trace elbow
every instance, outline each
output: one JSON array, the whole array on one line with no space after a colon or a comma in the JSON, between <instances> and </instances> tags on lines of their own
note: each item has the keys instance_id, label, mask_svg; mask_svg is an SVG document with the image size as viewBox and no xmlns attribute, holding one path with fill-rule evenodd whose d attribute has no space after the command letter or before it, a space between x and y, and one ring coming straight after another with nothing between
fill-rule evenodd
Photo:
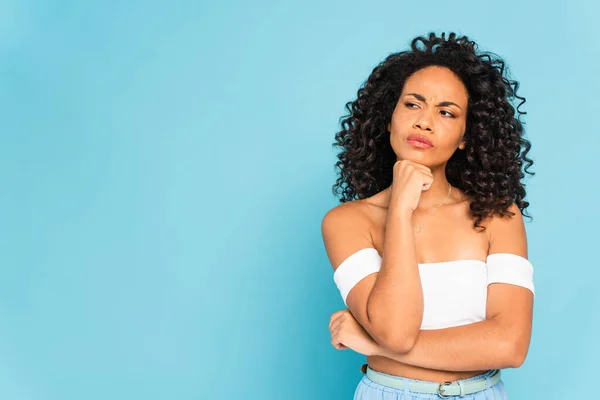
<instances>
[{"instance_id":1,"label":"elbow","mask_svg":"<svg viewBox=\"0 0 600 400\"><path fill-rule=\"evenodd\" d=\"M528 345L512 341L514 342L510 343L508 351L507 350L505 354L509 356L506 363L508 368L518 368L522 366L525 361L528 351Z\"/></svg>"},{"instance_id":2,"label":"elbow","mask_svg":"<svg viewBox=\"0 0 600 400\"><path fill-rule=\"evenodd\" d=\"M372 329L371 335L375 340L378 343L383 347L395 353L408 353L415 345L419 330L398 329L398 325L386 323L378 323L371 320L370 325Z\"/></svg>"},{"instance_id":3,"label":"elbow","mask_svg":"<svg viewBox=\"0 0 600 400\"><path fill-rule=\"evenodd\" d=\"M404 339L396 341L390 342L389 344L389 348L393 351L400 354L404 354L409 352L413 349L414 345L415 347L416 339L408 338L404 338Z\"/></svg>"},{"instance_id":4,"label":"elbow","mask_svg":"<svg viewBox=\"0 0 600 400\"><path fill-rule=\"evenodd\" d=\"M373 329L372 336L381 346L395 353L407 353L415 346L421 325L421 319L415 319L415 323L409 323L406 318L390 318L389 313L383 314L373 312L371 303L368 303L366 312L369 323ZM401 321L405 323L396 322L396 320Z\"/></svg>"},{"instance_id":5,"label":"elbow","mask_svg":"<svg viewBox=\"0 0 600 400\"><path fill-rule=\"evenodd\" d=\"M416 335L397 332L399 333L394 334L382 335L379 344L385 348L393 352L402 354L407 353L412 350L416 343Z\"/></svg>"},{"instance_id":6,"label":"elbow","mask_svg":"<svg viewBox=\"0 0 600 400\"><path fill-rule=\"evenodd\" d=\"M512 368L518 368L522 366L525 361L527 354L527 352L526 352L520 351L522 352L514 352L510 360L509 361L509 367Z\"/></svg>"}]
</instances>

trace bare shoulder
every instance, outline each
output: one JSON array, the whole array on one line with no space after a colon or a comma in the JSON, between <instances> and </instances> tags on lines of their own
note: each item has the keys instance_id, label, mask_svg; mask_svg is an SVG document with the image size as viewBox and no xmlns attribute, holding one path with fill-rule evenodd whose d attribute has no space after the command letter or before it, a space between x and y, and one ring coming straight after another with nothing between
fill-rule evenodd
<instances>
[{"instance_id":1,"label":"bare shoulder","mask_svg":"<svg viewBox=\"0 0 600 400\"><path fill-rule=\"evenodd\" d=\"M348 257L352 254L364 248L373 247L371 231L372 226L372 222L367 205L362 199L354 201L343 203L333 208L326 213L322 220L321 229L322 236L329 260L334 270Z\"/></svg>"},{"instance_id":2,"label":"bare shoulder","mask_svg":"<svg viewBox=\"0 0 600 400\"><path fill-rule=\"evenodd\" d=\"M516 203L513 203L508 207L507 212L504 216L496 215L490 218L487 226L491 231L518 230L524 227L523 215L522 215L521 211Z\"/></svg>"},{"instance_id":3,"label":"bare shoulder","mask_svg":"<svg viewBox=\"0 0 600 400\"><path fill-rule=\"evenodd\" d=\"M508 209L513 215L507 214L503 216L494 215L486 225L487 227L490 246L489 254L503 252L516 254L527 258L527 242L526 231L522 214L517 204L513 203Z\"/></svg>"}]
</instances>

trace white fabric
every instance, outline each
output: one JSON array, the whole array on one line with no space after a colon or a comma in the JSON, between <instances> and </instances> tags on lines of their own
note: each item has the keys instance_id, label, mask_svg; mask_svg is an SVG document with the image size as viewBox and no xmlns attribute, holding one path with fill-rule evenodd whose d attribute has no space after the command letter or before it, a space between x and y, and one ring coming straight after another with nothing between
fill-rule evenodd
<instances>
[{"instance_id":1,"label":"white fabric","mask_svg":"<svg viewBox=\"0 0 600 400\"><path fill-rule=\"evenodd\" d=\"M439 329L454 326L464 325L485 320L486 316L487 284L486 263L478 260L462 260L446 262L419 264L419 269L423 291L424 303L424 309L421 329Z\"/></svg>"},{"instance_id":2,"label":"white fabric","mask_svg":"<svg viewBox=\"0 0 600 400\"><path fill-rule=\"evenodd\" d=\"M488 284L497 282L513 284L526 287L535 294L533 280L533 267L530 261L523 257L507 253L498 253L487 256Z\"/></svg>"},{"instance_id":3,"label":"white fabric","mask_svg":"<svg viewBox=\"0 0 600 400\"><path fill-rule=\"evenodd\" d=\"M436 329L464 325L484 320L486 316L487 288L489 284L498 282L512 284L524 287L534 292L533 279L533 266L528 260L520 256L508 253L496 253L488 256L486 262L479 260L463 260L418 264L424 299L424 310L421 330ZM380 270L382 259L375 248L364 248L347 257L334 272L334 280L345 303L350 290L361 280L367 276Z\"/></svg>"},{"instance_id":4,"label":"white fabric","mask_svg":"<svg viewBox=\"0 0 600 400\"><path fill-rule=\"evenodd\" d=\"M346 305L346 299L350 291L357 283L368 275L379 271L381 266L382 259L375 248L364 248L352 254L343 261L334 272L334 280Z\"/></svg>"}]
</instances>

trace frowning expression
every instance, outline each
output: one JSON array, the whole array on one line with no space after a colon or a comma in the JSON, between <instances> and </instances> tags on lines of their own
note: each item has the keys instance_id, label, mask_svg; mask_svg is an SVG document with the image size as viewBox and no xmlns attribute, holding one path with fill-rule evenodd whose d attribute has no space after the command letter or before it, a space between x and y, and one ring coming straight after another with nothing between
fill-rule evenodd
<instances>
[{"instance_id":1,"label":"frowning expression","mask_svg":"<svg viewBox=\"0 0 600 400\"><path fill-rule=\"evenodd\" d=\"M462 81L449 69L437 66L429 66L416 72L409 77L405 83L387 128L390 133L390 141L398 160L408 159L430 167L445 164L457 148L464 149L465 143L463 139L466 126L466 120L468 101L468 93Z\"/></svg>"}]
</instances>

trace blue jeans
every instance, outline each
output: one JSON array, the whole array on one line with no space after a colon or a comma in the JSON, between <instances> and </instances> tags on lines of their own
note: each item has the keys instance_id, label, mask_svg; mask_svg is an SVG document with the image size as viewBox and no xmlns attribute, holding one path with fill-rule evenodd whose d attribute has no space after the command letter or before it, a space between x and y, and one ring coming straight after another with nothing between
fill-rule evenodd
<instances>
[{"instance_id":1,"label":"blue jeans","mask_svg":"<svg viewBox=\"0 0 600 400\"><path fill-rule=\"evenodd\" d=\"M382 385L372 381L365 375L359 383L356 389L353 400L439 400L442 398L436 394L429 394L413 392L406 390ZM503 381L500 379L496 384L484 390L463 396L465 397L453 396L449 399L474 400L507 400L507 395ZM485 377L492 372L491 371L465 379L464 381ZM398 379L408 382L412 381L423 382L421 381L395 376ZM385 375L390 375L379 372L378 373Z\"/></svg>"}]
</instances>

